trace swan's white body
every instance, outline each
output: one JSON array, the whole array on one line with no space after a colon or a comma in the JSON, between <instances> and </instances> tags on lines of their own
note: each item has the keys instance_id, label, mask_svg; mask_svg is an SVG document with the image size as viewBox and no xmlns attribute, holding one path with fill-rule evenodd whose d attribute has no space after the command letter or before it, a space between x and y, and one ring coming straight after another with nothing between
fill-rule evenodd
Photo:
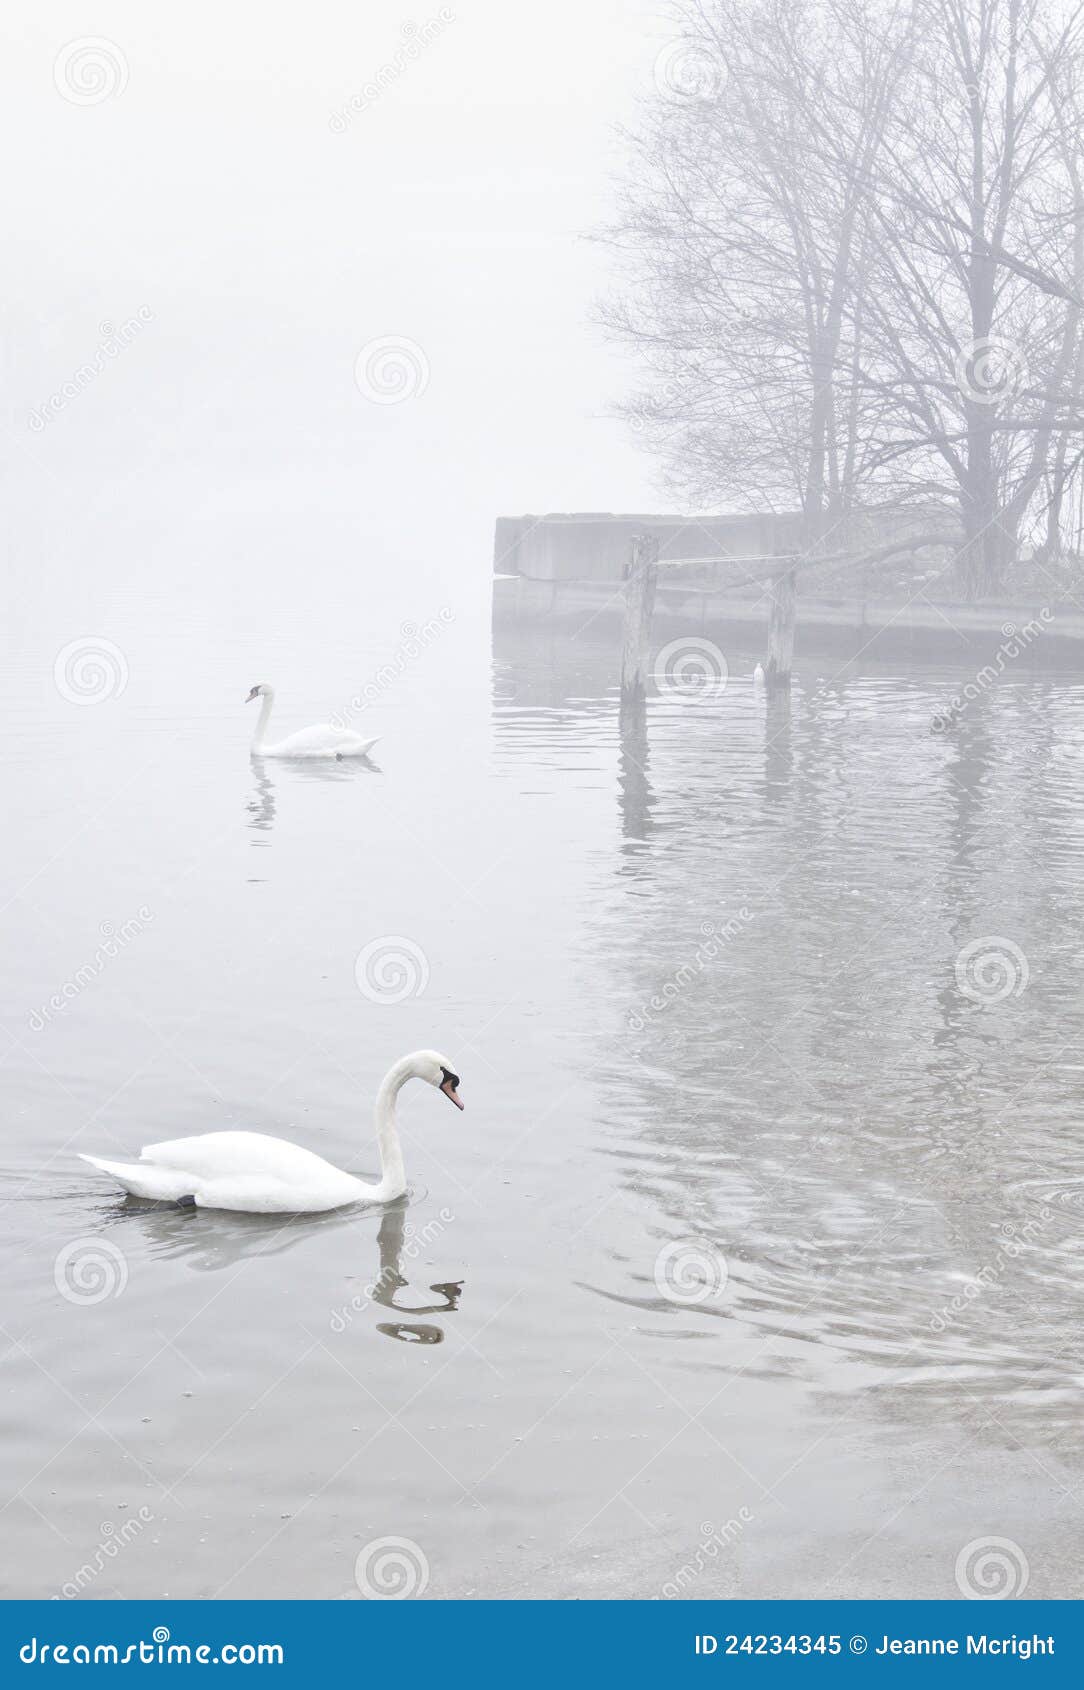
<instances>
[{"instance_id":1,"label":"swan's white body","mask_svg":"<svg viewBox=\"0 0 1084 1690\"><path fill-rule=\"evenodd\" d=\"M265 684L252 687L246 703L257 697L262 699L261 709L251 747L252 754L265 757L286 758L337 758L366 756L377 742L376 737L366 739L349 730L338 728L331 724L318 724L299 731L280 741L270 744L266 743L267 728L275 698L274 690Z\"/></svg>"},{"instance_id":2,"label":"swan's white body","mask_svg":"<svg viewBox=\"0 0 1084 1690\"><path fill-rule=\"evenodd\" d=\"M398 1061L385 1076L376 1100L376 1128L381 1160L381 1179L373 1185L348 1174L306 1149L273 1136L247 1131L222 1131L145 1146L137 1163L121 1163L87 1155L80 1158L116 1179L133 1196L163 1201L189 1201L201 1208L267 1213L323 1212L360 1201L388 1202L405 1193L406 1181L395 1111L396 1095L409 1078L422 1078L444 1091L462 1109L456 1090L457 1078L436 1051L419 1051Z\"/></svg>"}]
</instances>

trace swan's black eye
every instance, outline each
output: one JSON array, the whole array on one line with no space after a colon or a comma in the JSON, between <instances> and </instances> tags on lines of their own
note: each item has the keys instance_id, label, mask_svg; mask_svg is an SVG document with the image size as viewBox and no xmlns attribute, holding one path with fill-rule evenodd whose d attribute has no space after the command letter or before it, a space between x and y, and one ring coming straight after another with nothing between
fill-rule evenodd
<instances>
[{"instance_id":1,"label":"swan's black eye","mask_svg":"<svg viewBox=\"0 0 1084 1690\"><path fill-rule=\"evenodd\" d=\"M450 1084L453 1090L457 1090L459 1086L460 1082L459 1076L453 1073L446 1068L442 1066L441 1070L442 1076L442 1085Z\"/></svg>"}]
</instances>

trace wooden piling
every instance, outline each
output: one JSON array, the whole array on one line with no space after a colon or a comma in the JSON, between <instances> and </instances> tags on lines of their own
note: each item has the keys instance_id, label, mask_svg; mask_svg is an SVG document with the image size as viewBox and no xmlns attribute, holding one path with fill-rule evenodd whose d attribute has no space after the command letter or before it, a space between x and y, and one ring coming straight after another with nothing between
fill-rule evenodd
<instances>
[{"instance_id":1,"label":"wooden piling","mask_svg":"<svg viewBox=\"0 0 1084 1690\"><path fill-rule=\"evenodd\" d=\"M770 584L770 611L768 652L765 667L765 683L770 688L789 688L793 658L796 618L796 570L790 569L773 578Z\"/></svg>"},{"instance_id":2,"label":"wooden piling","mask_svg":"<svg viewBox=\"0 0 1084 1690\"><path fill-rule=\"evenodd\" d=\"M644 699L650 658L651 630L656 590L659 543L657 536L644 534L634 536L631 542L629 560L625 568L623 642L621 672L621 699L623 708L633 701Z\"/></svg>"}]
</instances>

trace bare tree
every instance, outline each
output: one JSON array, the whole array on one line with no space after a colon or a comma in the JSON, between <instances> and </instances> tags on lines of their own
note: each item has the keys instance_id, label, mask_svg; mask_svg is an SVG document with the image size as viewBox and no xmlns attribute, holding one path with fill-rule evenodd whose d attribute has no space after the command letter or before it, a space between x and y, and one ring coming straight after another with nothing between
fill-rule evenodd
<instances>
[{"instance_id":1,"label":"bare tree","mask_svg":"<svg viewBox=\"0 0 1084 1690\"><path fill-rule=\"evenodd\" d=\"M1061 23L1044 0L913 0L893 108L867 195L874 258L862 298L865 341L861 381L879 399L872 458L884 488L956 506L963 535L959 556L963 586L970 596L999 588L1063 432L1077 420L1070 378L1079 356L1080 314L1073 235L1081 210L1074 174L1082 136L1067 126L1059 94L1080 68L1076 18Z\"/></svg>"},{"instance_id":2,"label":"bare tree","mask_svg":"<svg viewBox=\"0 0 1084 1690\"><path fill-rule=\"evenodd\" d=\"M873 48L861 65L842 66L820 11L803 0L688 0L680 6L682 32L671 55L662 55L659 97L630 141L634 160L616 225L606 233L626 259L627 289L605 315L610 327L641 350L653 378L650 388L627 408L633 422L667 461L672 485L688 496L803 509L811 542L852 508L863 471L858 401L860 311L851 291L866 262L863 202L890 93L891 50ZM811 115L832 132L842 166L829 170L809 146ZM844 102L844 89L857 73L863 81L864 99Z\"/></svg>"},{"instance_id":3,"label":"bare tree","mask_svg":"<svg viewBox=\"0 0 1084 1690\"><path fill-rule=\"evenodd\" d=\"M678 37L661 62L660 90L636 134L619 219L607 235L621 253L624 287L605 320L643 354L651 384L627 410L683 497L749 507L800 506L811 553L854 511L888 503L943 515L957 539L962 583L969 595L998 588L1022 538L1047 510L1046 544L1080 472L1084 202L1081 197L1080 14L1045 0L677 0Z\"/></svg>"}]
</instances>

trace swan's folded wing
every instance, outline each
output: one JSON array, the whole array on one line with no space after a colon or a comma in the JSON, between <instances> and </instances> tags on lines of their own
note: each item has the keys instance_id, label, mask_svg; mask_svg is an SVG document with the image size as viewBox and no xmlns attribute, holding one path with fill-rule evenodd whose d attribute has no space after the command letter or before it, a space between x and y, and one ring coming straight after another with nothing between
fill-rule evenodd
<instances>
[{"instance_id":1,"label":"swan's folded wing","mask_svg":"<svg viewBox=\"0 0 1084 1690\"><path fill-rule=\"evenodd\" d=\"M178 1169L204 1180L213 1180L235 1175L250 1176L264 1175L296 1183L312 1177L319 1170L327 1170L328 1164L305 1149L273 1136L243 1131L224 1131L143 1146L141 1159L161 1167Z\"/></svg>"},{"instance_id":2,"label":"swan's folded wing","mask_svg":"<svg viewBox=\"0 0 1084 1690\"><path fill-rule=\"evenodd\" d=\"M273 748L281 754L305 755L322 754L332 755L357 739L356 735L328 724L318 724L289 735Z\"/></svg>"},{"instance_id":3,"label":"swan's folded wing","mask_svg":"<svg viewBox=\"0 0 1084 1690\"><path fill-rule=\"evenodd\" d=\"M267 754L279 756L344 756L365 755L377 742L376 738L364 738L351 730L341 729L330 724L320 724L299 731L276 743L266 747Z\"/></svg>"}]
</instances>

